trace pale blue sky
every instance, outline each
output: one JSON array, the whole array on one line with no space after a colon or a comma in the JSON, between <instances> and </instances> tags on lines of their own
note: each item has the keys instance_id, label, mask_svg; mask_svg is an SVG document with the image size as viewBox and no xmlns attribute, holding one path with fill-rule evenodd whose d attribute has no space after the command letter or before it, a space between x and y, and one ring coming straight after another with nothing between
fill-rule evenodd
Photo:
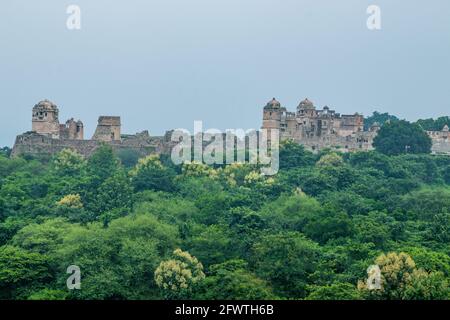
<instances>
[{"instance_id":1,"label":"pale blue sky","mask_svg":"<svg viewBox=\"0 0 450 320\"><path fill-rule=\"evenodd\" d=\"M376 110L389 112L411 120L450 114L450 0L372 0L120 0L2 0L0 8L0 97L1 101L0 144L12 146L16 135L31 128L31 109L37 101L48 98L60 106L62 120L73 117L84 121L88 138L93 133L98 115L118 115L122 118L124 132L133 133L147 128L152 135L161 134L168 129L181 127L192 130L194 120L203 120L206 128L257 128L261 125L262 107L274 96L293 111L299 101L307 96L319 106L327 105L343 113L361 112L367 115ZM66 30L66 9L69 4L78 4L82 11L82 31ZM366 9L371 4L380 5L382 12L382 30L373 32L366 28Z\"/></svg>"}]
</instances>

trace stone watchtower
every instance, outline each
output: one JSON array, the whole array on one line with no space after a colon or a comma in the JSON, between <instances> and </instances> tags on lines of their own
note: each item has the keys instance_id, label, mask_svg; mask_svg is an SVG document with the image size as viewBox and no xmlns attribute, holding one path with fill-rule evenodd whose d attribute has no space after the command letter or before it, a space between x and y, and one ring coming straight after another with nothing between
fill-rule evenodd
<instances>
[{"instance_id":1,"label":"stone watchtower","mask_svg":"<svg viewBox=\"0 0 450 320\"><path fill-rule=\"evenodd\" d=\"M263 122L262 129L267 129L269 133L271 129L280 129L282 113L286 110L280 106L282 105L274 98L272 100L267 103L263 110Z\"/></svg>"},{"instance_id":2,"label":"stone watchtower","mask_svg":"<svg viewBox=\"0 0 450 320\"><path fill-rule=\"evenodd\" d=\"M112 116L101 116L98 120L98 124L92 140L107 141L121 141L121 121L120 117Z\"/></svg>"},{"instance_id":3,"label":"stone watchtower","mask_svg":"<svg viewBox=\"0 0 450 320\"><path fill-rule=\"evenodd\" d=\"M57 106L53 103L48 100L43 100L34 106L32 113L32 131L36 132L36 133L48 135L53 138L59 139L60 128L59 119L59 111Z\"/></svg>"},{"instance_id":4,"label":"stone watchtower","mask_svg":"<svg viewBox=\"0 0 450 320\"><path fill-rule=\"evenodd\" d=\"M306 98L305 100L301 101L297 107L297 113L298 117L315 117L317 116L317 112L313 102ZM327 109L328 111L328 107L326 107Z\"/></svg>"},{"instance_id":5,"label":"stone watchtower","mask_svg":"<svg viewBox=\"0 0 450 320\"><path fill-rule=\"evenodd\" d=\"M67 121L66 120L66 124L61 124L60 127L60 139L77 140L83 140L84 138L84 127L83 122L79 121L81 120L76 121L72 118Z\"/></svg>"}]
</instances>

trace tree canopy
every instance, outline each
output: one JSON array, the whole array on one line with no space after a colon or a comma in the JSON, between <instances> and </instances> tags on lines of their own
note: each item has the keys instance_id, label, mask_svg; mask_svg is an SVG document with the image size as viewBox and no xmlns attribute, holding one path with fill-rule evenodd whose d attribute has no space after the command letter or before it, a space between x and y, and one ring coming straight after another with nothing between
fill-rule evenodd
<instances>
[{"instance_id":1,"label":"tree canopy","mask_svg":"<svg viewBox=\"0 0 450 320\"><path fill-rule=\"evenodd\" d=\"M391 155L407 154L409 153L413 154L430 153L432 144L431 138L427 134L418 124L412 124L404 120L386 123L379 131L377 135L374 139L373 145L375 149L384 154Z\"/></svg>"},{"instance_id":2,"label":"tree canopy","mask_svg":"<svg viewBox=\"0 0 450 320\"><path fill-rule=\"evenodd\" d=\"M381 130L376 151L346 154L327 151L315 154L290 141L281 143L279 173L273 177L261 176L258 165L242 164L212 166L196 163L175 166L164 156L153 155L138 160L115 152L104 144L88 160L71 150L64 150L50 159L26 157L12 158L0 152L0 299L60 300L103 299L119 300L134 299L304 299L312 300L395 299L449 299L450 257L450 157L426 154L424 131L415 124L398 121L385 124ZM81 273L81 289L70 290L66 283L68 266L78 266ZM380 270L381 288L374 290L367 286L368 268L376 264ZM391 145L396 152L379 152ZM393 139L383 138L388 134L399 134Z\"/></svg>"}]
</instances>

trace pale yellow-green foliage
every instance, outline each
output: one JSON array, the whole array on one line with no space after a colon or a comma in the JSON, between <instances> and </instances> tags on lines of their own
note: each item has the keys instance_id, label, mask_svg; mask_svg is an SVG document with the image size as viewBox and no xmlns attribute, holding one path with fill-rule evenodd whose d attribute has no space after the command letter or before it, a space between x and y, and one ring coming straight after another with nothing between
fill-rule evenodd
<instances>
[{"instance_id":1,"label":"pale yellow-green foliage","mask_svg":"<svg viewBox=\"0 0 450 320\"><path fill-rule=\"evenodd\" d=\"M131 176L136 176L139 171L149 168L153 168L162 170L164 168L159 158L159 155L150 155L146 157L139 159L134 169L130 172Z\"/></svg>"},{"instance_id":2,"label":"pale yellow-green foliage","mask_svg":"<svg viewBox=\"0 0 450 320\"><path fill-rule=\"evenodd\" d=\"M252 185L264 181L264 177L260 173L256 171L253 171L251 172L245 176L245 183L249 185Z\"/></svg>"},{"instance_id":3,"label":"pale yellow-green foliage","mask_svg":"<svg viewBox=\"0 0 450 320\"><path fill-rule=\"evenodd\" d=\"M416 265L412 258L408 254L401 252L402 253L389 252L391 253L381 255L375 260L375 264L377 264L380 268L382 276L382 282L389 283L397 282L401 285L410 280L412 273L416 269Z\"/></svg>"},{"instance_id":4,"label":"pale yellow-green foliage","mask_svg":"<svg viewBox=\"0 0 450 320\"><path fill-rule=\"evenodd\" d=\"M232 186L236 186L244 181L241 181L248 172L250 172L251 168L248 164L241 163L237 162L227 165L222 169L223 168L220 168L216 170L221 179L222 180L226 181L228 185Z\"/></svg>"},{"instance_id":5,"label":"pale yellow-green foliage","mask_svg":"<svg viewBox=\"0 0 450 320\"><path fill-rule=\"evenodd\" d=\"M269 186L275 183L274 179L263 175L258 171L254 169L255 167L249 164L236 162L225 166L222 168L215 169L205 164L194 161L192 162L183 164L182 171L184 176L195 177L207 177L215 180L220 179L220 181L226 181L229 186L252 186L256 185L261 186Z\"/></svg>"},{"instance_id":6,"label":"pale yellow-green foliage","mask_svg":"<svg viewBox=\"0 0 450 320\"><path fill-rule=\"evenodd\" d=\"M79 209L83 208L83 204L81 200L81 198L79 194L70 194L65 196L60 200L57 203L58 206L65 206L71 208Z\"/></svg>"},{"instance_id":7,"label":"pale yellow-green foliage","mask_svg":"<svg viewBox=\"0 0 450 320\"><path fill-rule=\"evenodd\" d=\"M440 278L440 273L429 273L422 269L418 269L413 259L408 254L401 252L399 253L391 252L386 254L382 254L375 259L375 264L379 266L381 273L381 290L369 290L366 283L362 281L358 281L358 289L368 297L400 300L401 299L425 299L445 296L445 291L448 291L448 282Z\"/></svg>"},{"instance_id":8,"label":"pale yellow-green foliage","mask_svg":"<svg viewBox=\"0 0 450 320\"><path fill-rule=\"evenodd\" d=\"M272 178L267 178L266 176L262 175L260 171L256 170L254 165L249 164L245 163L237 163L239 162L225 166L223 170L219 171L220 176L231 186L242 185L250 187L253 186L267 186L271 185L276 181Z\"/></svg>"},{"instance_id":9,"label":"pale yellow-green foliage","mask_svg":"<svg viewBox=\"0 0 450 320\"><path fill-rule=\"evenodd\" d=\"M228 176L235 175L240 171L243 170L247 170L245 169L250 167L248 165L243 163L235 162L224 167L223 172L226 175L230 175Z\"/></svg>"},{"instance_id":10,"label":"pale yellow-green foliage","mask_svg":"<svg viewBox=\"0 0 450 320\"><path fill-rule=\"evenodd\" d=\"M375 263L380 268L381 274L381 290L377 290L383 293L387 293L387 291L392 290L398 291L404 289L408 281L411 281L411 276L416 267L415 263L411 257L407 254L402 252L401 253L391 252L386 254L382 254L376 258ZM366 282L358 281L358 289L363 291L368 290Z\"/></svg>"},{"instance_id":11,"label":"pale yellow-green foliage","mask_svg":"<svg viewBox=\"0 0 450 320\"><path fill-rule=\"evenodd\" d=\"M245 184L249 186L259 185L260 186L269 186L274 184L275 183L275 179L271 177L268 178L264 175L257 171L253 171L251 172L245 176Z\"/></svg>"},{"instance_id":12,"label":"pale yellow-green foliage","mask_svg":"<svg viewBox=\"0 0 450 320\"><path fill-rule=\"evenodd\" d=\"M316 164L317 167L332 167L341 166L344 162L342 156L336 153L328 153L330 154L323 155Z\"/></svg>"},{"instance_id":13,"label":"pale yellow-green foliage","mask_svg":"<svg viewBox=\"0 0 450 320\"><path fill-rule=\"evenodd\" d=\"M205 278L205 274L203 272L203 266L198 260L187 252L185 252L180 249L176 249L173 253L173 259L161 262L155 272L154 276L156 284L161 288L174 294L191 289L193 285L194 285Z\"/></svg>"},{"instance_id":14,"label":"pale yellow-green foliage","mask_svg":"<svg viewBox=\"0 0 450 320\"><path fill-rule=\"evenodd\" d=\"M67 173L71 173L76 172L80 170L85 166L86 162L83 156L75 151L68 149L64 149L55 156L53 163L54 169L58 172Z\"/></svg>"},{"instance_id":15,"label":"pale yellow-green foliage","mask_svg":"<svg viewBox=\"0 0 450 320\"><path fill-rule=\"evenodd\" d=\"M425 300L446 300L450 299L450 284L448 278L441 272L428 272L422 269L415 269L412 274L411 281L407 285L404 295L404 299Z\"/></svg>"},{"instance_id":16,"label":"pale yellow-green foliage","mask_svg":"<svg viewBox=\"0 0 450 320\"><path fill-rule=\"evenodd\" d=\"M188 163L184 163L182 166L182 171L185 176L194 177L205 177L216 178L217 176L217 171L215 170L211 167L207 165L197 161L195 161Z\"/></svg>"}]
</instances>

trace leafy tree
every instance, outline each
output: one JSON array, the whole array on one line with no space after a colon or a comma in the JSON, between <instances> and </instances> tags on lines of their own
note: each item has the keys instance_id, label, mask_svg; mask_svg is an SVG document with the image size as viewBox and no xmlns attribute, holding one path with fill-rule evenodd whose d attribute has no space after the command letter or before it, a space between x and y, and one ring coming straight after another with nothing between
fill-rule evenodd
<instances>
[{"instance_id":1,"label":"leafy tree","mask_svg":"<svg viewBox=\"0 0 450 320\"><path fill-rule=\"evenodd\" d=\"M448 251L450 220L449 171L450 157L425 154L386 155L377 151L341 154L328 150L313 154L290 140L281 144L281 170L273 177L262 177L256 165L208 166L196 163L175 166L167 155L145 157L137 163L136 155L127 163L126 157L118 151L119 161L110 146L103 145L87 160L69 149L52 157L8 157L0 153L0 299L62 300L67 299L133 300L174 298L193 299L448 299L450 267ZM175 284L189 283L188 288L174 291L158 286L154 271L167 264L184 273L186 282L169 273L159 273ZM357 290L356 283L367 276L366 269L375 262L381 267L383 290L370 292L361 281ZM203 262L205 278L191 283L194 267L172 252L177 248L190 251L190 261ZM82 275L82 290L66 290L67 268L70 264L80 266Z\"/></svg>"},{"instance_id":2,"label":"leafy tree","mask_svg":"<svg viewBox=\"0 0 450 320\"><path fill-rule=\"evenodd\" d=\"M416 267L415 263L410 256L403 252L398 254L395 252L389 252L391 253L381 255L374 261L381 271L381 277L380 282L381 288L370 291L371 289L367 287L365 283L361 282L358 283L358 287L361 292L368 297L372 296L392 300L398 300L402 299L404 289L409 281L411 280L412 274Z\"/></svg>"},{"instance_id":3,"label":"leafy tree","mask_svg":"<svg viewBox=\"0 0 450 320\"><path fill-rule=\"evenodd\" d=\"M436 214L450 212L450 189L446 188L425 188L411 192L402 197L397 205L399 209L406 210L410 215L420 219L430 221L435 218Z\"/></svg>"},{"instance_id":4,"label":"leafy tree","mask_svg":"<svg viewBox=\"0 0 450 320\"><path fill-rule=\"evenodd\" d=\"M32 218L28 217L9 216L1 223L0 224L0 244L2 245L7 243L20 229L24 227L28 224L32 222Z\"/></svg>"},{"instance_id":5,"label":"leafy tree","mask_svg":"<svg viewBox=\"0 0 450 320\"><path fill-rule=\"evenodd\" d=\"M84 211L84 207L80 194L70 194L65 196L56 203L55 214L59 217L64 217L68 218L71 222L80 222L85 223L92 220L92 216L85 209Z\"/></svg>"},{"instance_id":6,"label":"leafy tree","mask_svg":"<svg viewBox=\"0 0 450 320\"><path fill-rule=\"evenodd\" d=\"M47 300L45 301L54 300L66 300L68 294L66 291L50 289L44 288L46 289L39 290L41 291L33 292L28 298L28 300Z\"/></svg>"},{"instance_id":7,"label":"leafy tree","mask_svg":"<svg viewBox=\"0 0 450 320\"><path fill-rule=\"evenodd\" d=\"M217 224L226 217L228 213L232 203L232 199L230 195L223 191L214 194L208 193L202 195L197 198L195 202L196 207L199 208L199 212L195 220L200 223L207 224L205 225Z\"/></svg>"},{"instance_id":8,"label":"leafy tree","mask_svg":"<svg viewBox=\"0 0 450 320\"><path fill-rule=\"evenodd\" d=\"M291 196L283 195L273 202L265 205L260 212L261 216L266 222L270 226L276 229L281 230L303 231L305 227L314 217L319 215L323 210L318 201L313 198L309 197L304 194L296 194Z\"/></svg>"},{"instance_id":9,"label":"leafy tree","mask_svg":"<svg viewBox=\"0 0 450 320\"><path fill-rule=\"evenodd\" d=\"M98 148L88 160L88 171L93 179L94 187L115 174L119 169L119 161L115 155L111 147L105 144L103 144Z\"/></svg>"},{"instance_id":10,"label":"leafy tree","mask_svg":"<svg viewBox=\"0 0 450 320\"><path fill-rule=\"evenodd\" d=\"M413 271L412 278L406 287L402 298L406 300L444 300L450 298L450 286L448 280L442 273L436 272L429 273L422 269L418 269Z\"/></svg>"},{"instance_id":11,"label":"leafy tree","mask_svg":"<svg viewBox=\"0 0 450 320\"><path fill-rule=\"evenodd\" d=\"M417 267L423 269L428 272L433 272L435 271L443 273L445 276L450 277L450 256L443 252L435 251L430 249L419 247L407 247L403 250L412 256L415 262Z\"/></svg>"},{"instance_id":12,"label":"leafy tree","mask_svg":"<svg viewBox=\"0 0 450 320\"><path fill-rule=\"evenodd\" d=\"M185 198L159 192L153 192L147 191L139 194L136 200L135 208L134 212L138 214L145 214L150 213L160 220L173 225L179 225L191 221L198 214L198 210L193 201Z\"/></svg>"},{"instance_id":13,"label":"leafy tree","mask_svg":"<svg viewBox=\"0 0 450 320\"><path fill-rule=\"evenodd\" d=\"M443 178L445 182L445 183L450 184L450 165L448 165L443 171Z\"/></svg>"},{"instance_id":14,"label":"leafy tree","mask_svg":"<svg viewBox=\"0 0 450 320\"><path fill-rule=\"evenodd\" d=\"M0 148L0 156L10 157L12 150L11 148L4 146L6 147Z\"/></svg>"},{"instance_id":15,"label":"leafy tree","mask_svg":"<svg viewBox=\"0 0 450 320\"><path fill-rule=\"evenodd\" d=\"M210 273L201 284L195 295L196 298L206 300L264 300L276 298L272 292L268 283L256 277L255 275L248 271L248 264L242 260L230 260L224 263L212 266L210 269Z\"/></svg>"},{"instance_id":16,"label":"leafy tree","mask_svg":"<svg viewBox=\"0 0 450 320\"><path fill-rule=\"evenodd\" d=\"M327 193L321 196L320 199L323 204L323 206L334 212L338 212L342 211L347 212L350 216L357 215L363 215L367 214L372 211L376 210L380 205L375 200L367 198L353 191L347 190L343 191L339 191L335 192Z\"/></svg>"},{"instance_id":17,"label":"leafy tree","mask_svg":"<svg viewBox=\"0 0 450 320\"><path fill-rule=\"evenodd\" d=\"M299 181L298 183L302 190L308 195L316 197L326 192L332 191L336 191L337 187L338 179L335 177L319 171L309 171L307 172L303 172L298 176Z\"/></svg>"},{"instance_id":18,"label":"leafy tree","mask_svg":"<svg viewBox=\"0 0 450 320\"><path fill-rule=\"evenodd\" d=\"M83 156L74 151L70 149L64 149L54 157L53 164L54 169L56 173L63 176L68 175L70 176L79 174L86 168L86 163Z\"/></svg>"},{"instance_id":19,"label":"leafy tree","mask_svg":"<svg viewBox=\"0 0 450 320\"><path fill-rule=\"evenodd\" d=\"M357 152L353 153L348 156L349 162L352 166L358 169L366 169L366 171L363 171L364 175L376 175L382 173L388 176L393 176L392 172L394 171L393 167L392 158L388 156L378 152L372 151L367 152ZM374 170L368 171L369 168Z\"/></svg>"},{"instance_id":20,"label":"leafy tree","mask_svg":"<svg viewBox=\"0 0 450 320\"><path fill-rule=\"evenodd\" d=\"M377 111L374 111L372 115L364 119L364 129L367 131L373 124L377 123L381 126L385 124L387 122L395 122L399 120L397 117L388 113L381 113Z\"/></svg>"},{"instance_id":21,"label":"leafy tree","mask_svg":"<svg viewBox=\"0 0 450 320\"><path fill-rule=\"evenodd\" d=\"M178 245L178 235L175 227L162 223L150 215L137 215L114 219L106 229L101 223L95 223L85 226L74 226L64 234L63 244L53 251L54 268L58 275L56 286L60 288L65 287L67 277L66 268L70 265L79 265L82 275L82 290L76 290L70 291L69 299L123 299L162 299L154 279L154 271L163 258Z\"/></svg>"},{"instance_id":22,"label":"leafy tree","mask_svg":"<svg viewBox=\"0 0 450 320\"><path fill-rule=\"evenodd\" d=\"M356 216L353 218L355 229L355 236L360 242L365 243L370 242L374 244L377 248L383 248L387 246L388 242L391 237L391 231L390 226L395 227L393 226L394 222L385 213L379 212L372 212L366 216Z\"/></svg>"},{"instance_id":23,"label":"leafy tree","mask_svg":"<svg viewBox=\"0 0 450 320\"><path fill-rule=\"evenodd\" d=\"M52 254L63 244L64 239L68 232L72 231L75 228L69 222L61 218L54 219L48 219L40 223L33 223L29 224L16 233L11 242L14 246L22 248L28 251L46 255L50 259Z\"/></svg>"},{"instance_id":24,"label":"leafy tree","mask_svg":"<svg viewBox=\"0 0 450 320\"><path fill-rule=\"evenodd\" d=\"M244 259L249 260L251 255L251 250L254 244L259 238L262 231L267 228L267 224L259 214L248 208L244 207L237 207L231 209L229 214L227 224L228 222L229 233L231 240L231 246L233 249L234 256Z\"/></svg>"},{"instance_id":25,"label":"leafy tree","mask_svg":"<svg viewBox=\"0 0 450 320\"><path fill-rule=\"evenodd\" d=\"M2 180L13 173L23 170L29 165L29 162L22 158L18 158L10 159L3 154L0 154L0 181Z\"/></svg>"},{"instance_id":26,"label":"leafy tree","mask_svg":"<svg viewBox=\"0 0 450 320\"><path fill-rule=\"evenodd\" d=\"M15 296L20 297L24 295L35 286L44 283L50 279L51 277L49 273L46 257L40 254L26 251L26 250L16 247L7 245L0 247L0 297L3 299L9 299Z\"/></svg>"},{"instance_id":27,"label":"leafy tree","mask_svg":"<svg viewBox=\"0 0 450 320\"><path fill-rule=\"evenodd\" d=\"M195 256L201 260L206 267L215 264L221 263L231 258L235 255L230 236L228 231L224 226L212 225L201 229L203 229L200 234L193 236L190 241L190 250Z\"/></svg>"},{"instance_id":28,"label":"leafy tree","mask_svg":"<svg viewBox=\"0 0 450 320\"><path fill-rule=\"evenodd\" d=\"M130 209L132 205L133 197L133 191L129 180L123 172L119 172L109 178L99 186L98 192L95 198L92 203L88 208L90 210L97 216L103 213L114 209L121 208Z\"/></svg>"},{"instance_id":29,"label":"leafy tree","mask_svg":"<svg viewBox=\"0 0 450 320\"><path fill-rule=\"evenodd\" d=\"M403 120L402 121L392 122L384 125L379 131L374 140L373 145L378 152L389 155L397 155L405 153L411 153L415 154L424 153L430 153L432 144L431 138L427 134L421 127L416 124L412 124Z\"/></svg>"},{"instance_id":30,"label":"leafy tree","mask_svg":"<svg viewBox=\"0 0 450 320\"><path fill-rule=\"evenodd\" d=\"M265 235L254 247L254 263L255 271L261 278L270 282L276 294L290 298L304 298L307 294L307 286L309 283L309 275L315 271L321 256L321 250L317 244L307 239L301 234L293 232L284 232L284 233Z\"/></svg>"},{"instance_id":31,"label":"leafy tree","mask_svg":"<svg viewBox=\"0 0 450 320\"><path fill-rule=\"evenodd\" d=\"M422 269L417 269L414 260L408 254L391 252L387 254L381 254L374 262L380 267L381 273L381 289L368 290L364 283L360 282L357 287L367 296L374 298L381 298L391 300L429 300L444 299L448 298L449 290L448 279L441 273L434 272L430 273Z\"/></svg>"},{"instance_id":32,"label":"leafy tree","mask_svg":"<svg viewBox=\"0 0 450 320\"><path fill-rule=\"evenodd\" d=\"M57 202L58 207L59 206L65 206L71 208L79 209L83 208L83 204L80 195L76 194L69 194Z\"/></svg>"},{"instance_id":33,"label":"leafy tree","mask_svg":"<svg viewBox=\"0 0 450 320\"><path fill-rule=\"evenodd\" d=\"M428 230L427 231L427 237L429 240L433 240L444 244L449 243L450 239L450 213L438 213L433 217Z\"/></svg>"},{"instance_id":34,"label":"leafy tree","mask_svg":"<svg viewBox=\"0 0 450 320\"><path fill-rule=\"evenodd\" d=\"M350 236L353 232L353 226L351 220L345 212L333 212L323 211L318 215L314 216L304 227L303 231L307 236L316 241L323 244L331 239L335 239L344 238Z\"/></svg>"},{"instance_id":35,"label":"leafy tree","mask_svg":"<svg viewBox=\"0 0 450 320\"><path fill-rule=\"evenodd\" d=\"M248 185L250 178L249 180L249 175L255 173L253 166L246 164L238 163L234 163L229 165L224 168L219 169L218 172L221 178L226 181L227 185L234 186L241 186L247 183Z\"/></svg>"},{"instance_id":36,"label":"leafy tree","mask_svg":"<svg viewBox=\"0 0 450 320\"><path fill-rule=\"evenodd\" d=\"M333 168L338 167L343 165L344 163L342 156L341 156L336 153L330 153L324 155L317 161L316 166L320 168L326 168L331 167Z\"/></svg>"},{"instance_id":37,"label":"leafy tree","mask_svg":"<svg viewBox=\"0 0 450 320\"><path fill-rule=\"evenodd\" d=\"M150 190L173 191L174 187L173 180L176 174L171 170L163 166L160 160L159 161L159 156L152 155L145 158L139 160L139 161L135 168L131 172L132 179L132 183L136 191Z\"/></svg>"},{"instance_id":38,"label":"leafy tree","mask_svg":"<svg viewBox=\"0 0 450 320\"><path fill-rule=\"evenodd\" d=\"M310 152L305 150L303 146L290 140L282 141L280 145L280 151L279 155L280 159L280 168L281 170L310 166L314 165L316 159L314 155Z\"/></svg>"},{"instance_id":39,"label":"leafy tree","mask_svg":"<svg viewBox=\"0 0 450 320\"><path fill-rule=\"evenodd\" d=\"M140 158L140 156L138 152L134 150L128 149L124 149L116 152L116 155L119 159L122 164L125 168L131 168L137 165L138 162Z\"/></svg>"},{"instance_id":40,"label":"leafy tree","mask_svg":"<svg viewBox=\"0 0 450 320\"><path fill-rule=\"evenodd\" d=\"M446 116L442 117L440 117L435 120L433 119L421 119L417 121L417 124L421 126L424 130L431 131L441 131L444 127L446 125L450 127L450 117Z\"/></svg>"},{"instance_id":41,"label":"leafy tree","mask_svg":"<svg viewBox=\"0 0 450 320\"><path fill-rule=\"evenodd\" d=\"M361 297L355 286L349 283L334 283L330 285L320 286L311 286L309 290L310 292L306 299L309 300L360 300Z\"/></svg>"},{"instance_id":42,"label":"leafy tree","mask_svg":"<svg viewBox=\"0 0 450 320\"><path fill-rule=\"evenodd\" d=\"M186 296L198 282L202 281L205 277L202 264L194 257L187 252L184 252L177 248L173 253L173 259L161 262L159 266L155 271L155 282L164 292L167 298L181 298Z\"/></svg>"},{"instance_id":43,"label":"leafy tree","mask_svg":"<svg viewBox=\"0 0 450 320\"><path fill-rule=\"evenodd\" d=\"M203 177L216 178L217 176L217 171L213 168L205 164L195 161L188 163L184 163L182 167L182 172L184 176L191 177Z\"/></svg>"},{"instance_id":44,"label":"leafy tree","mask_svg":"<svg viewBox=\"0 0 450 320\"><path fill-rule=\"evenodd\" d=\"M178 194L187 199L197 199L202 196L209 193L213 194L217 193L221 193L224 189L220 182L215 180L208 177L200 177L180 176L180 175L176 177L175 182L178 188Z\"/></svg>"}]
</instances>

